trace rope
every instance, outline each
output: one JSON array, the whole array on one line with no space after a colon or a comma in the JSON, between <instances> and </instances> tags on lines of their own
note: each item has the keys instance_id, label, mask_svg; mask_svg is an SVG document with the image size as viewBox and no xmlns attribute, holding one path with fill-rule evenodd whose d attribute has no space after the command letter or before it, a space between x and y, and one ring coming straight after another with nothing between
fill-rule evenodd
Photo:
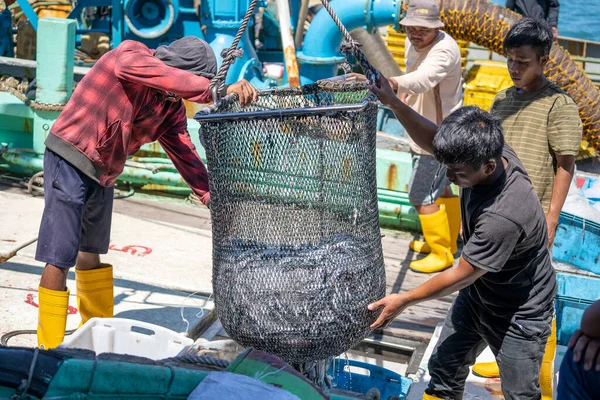
<instances>
[{"instance_id":1,"label":"rope","mask_svg":"<svg viewBox=\"0 0 600 400\"><path fill-rule=\"evenodd\" d=\"M237 47L243 35L249 21L255 10L258 0L252 0L235 37L230 47L221 51L221 56L223 59L220 69L210 83L210 88L213 95L213 102L217 102L220 94L225 90L225 79L230 66L235 62L237 58L241 58L243 54L243 49Z\"/></svg>"},{"instance_id":2,"label":"rope","mask_svg":"<svg viewBox=\"0 0 600 400\"><path fill-rule=\"evenodd\" d=\"M228 361L213 357L205 356L187 355L183 355L159 360L159 363L164 364L172 362L190 364L202 366L212 366L224 369L228 367L229 363Z\"/></svg>"},{"instance_id":3,"label":"rope","mask_svg":"<svg viewBox=\"0 0 600 400\"><path fill-rule=\"evenodd\" d=\"M6 333L0 337L0 344L5 347L8 346L8 341L12 338L16 336L23 335L32 335L37 334L37 330L14 330L16 331L11 331ZM71 329L73 330L69 330L65 331L65 336L71 335L71 334L75 332L75 329Z\"/></svg>"},{"instance_id":4,"label":"rope","mask_svg":"<svg viewBox=\"0 0 600 400\"><path fill-rule=\"evenodd\" d=\"M43 195L44 193L43 182L43 171L40 171L33 175L30 179L27 184L27 192L33 196L39 195ZM36 184L40 185L42 186L36 186Z\"/></svg>"},{"instance_id":5,"label":"rope","mask_svg":"<svg viewBox=\"0 0 600 400\"><path fill-rule=\"evenodd\" d=\"M23 93L24 89L23 84L16 80L15 78L10 77L5 79L4 78L0 79L0 91L8 92L9 93L20 99L20 100L31 108L36 110L51 111L62 111L65 105L61 104L53 104L39 103L31 100Z\"/></svg>"},{"instance_id":6,"label":"rope","mask_svg":"<svg viewBox=\"0 0 600 400\"><path fill-rule=\"evenodd\" d=\"M27 378L22 380L19 386L11 397L11 399L28 399L27 393L30 387L32 381L35 368L39 354L39 350L37 347L34 352L28 373Z\"/></svg>"},{"instance_id":7,"label":"rope","mask_svg":"<svg viewBox=\"0 0 600 400\"><path fill-rule=\"evenodd\" d=\"M347 55L352 54L357 60L363 69L368 80L372 83L377 83L380 73L368 60L362 51L360 50L361 44L353 39L350 33L342 23L332 8L329 0L321 0L321 2L332 18L342 34L344 38L344 40L341 45L341 51Z\"/></svg>"}]
</instances>

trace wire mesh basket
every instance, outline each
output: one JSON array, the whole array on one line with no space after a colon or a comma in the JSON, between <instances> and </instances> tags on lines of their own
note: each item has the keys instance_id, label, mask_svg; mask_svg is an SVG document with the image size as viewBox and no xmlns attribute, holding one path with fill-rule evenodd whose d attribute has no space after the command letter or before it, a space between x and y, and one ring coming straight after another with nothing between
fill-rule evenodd
<instances>
[{"instance_id":1,"label":"wire mesh basket","mask_svg":"<svg viewBox=\"0 0 600 400\"><path fill-rule=\"evenodd\" d=\"M206 150L210 183L213 236L213 284L217 313L227 333L240 344L272 353L292 364L338 356L368 335L378 312L367 311L367 305L385 295L385 275L378 218L376 183L376 130L377 106L365 83L335 83L317 83L299 88L279 89L261 92L259 99L246 109L241 109L235 97L225 97L218 104L197 114L202 142Z\"/></svg>"}]
</instances>

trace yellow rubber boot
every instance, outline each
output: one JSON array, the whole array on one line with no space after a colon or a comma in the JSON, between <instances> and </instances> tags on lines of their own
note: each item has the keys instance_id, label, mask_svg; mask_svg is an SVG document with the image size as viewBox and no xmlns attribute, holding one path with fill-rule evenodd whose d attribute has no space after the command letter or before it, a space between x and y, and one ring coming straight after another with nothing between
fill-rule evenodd
<instances>
[{"instance_id":1,"label":"yellow rubber boot","mask_svg":"<svg viewBox=\"0 0 600 400\"><path fill-rule=\"evenodd\" d=\"M491 362L477 363L472 367L472 371L475 375L486 378L496 378L500 376L499 369L497 362L495 361Z\"/></svg>"},{"instance_id":2,"label":"yellow rubber boot","mask_svg":"<svg viewBox=\"0 0 600 400\"><path fill-rule=\"evenodd\" d=\"M445 206L449 224L451 249L453 256L457 251L457 241L461 223L461 214L460 199L457 195L453 197L443 198L439 198L440 203Z\"/></svg>"},{"instance_id":3,"label":"yellow rubber boot","mask_svg":"<svg viewBox=\"0 0 600 400\"><path fill-rule=\"evenodd\" d=\"M431 249L430 254L422 259L411 262L409 268L417 272L430 273L441 271L451 266L454 260L453 254L451 252L449 225L445 207L443 204L438 211L432 214L419 215L425 240Z\"/></svg>"},{"instance_id":4,"label":"yellow rubber boot","mask_svg":"<svg viewBox=\"0 0 600 400\"><path fill-rule=\"evenodd\" d=\"M114 304L113 285L113 274L112 265L106 264L102 264L101 268L89 270L76 270L77 302L80 315L82 319L79 326L81 326L91 318L95 317L108 318L113 317Z\"/></svg>"},{"instance_id":5,"label":"yellow rubber boot","mask_svg":"<svg viewBox=\"0 0 600 400\"><path fill-rule=\"evenodd\" d=\"M412 240L409 244L410 249L411 249L416 252L425 254L429 254L431 252L431 248L429 246L425 241L417 240ZM443 203L441 203L441 198L438 198L435 202L435 204L439 206Z\"/></svg>"},{"instance_id":6,"label":"yellow rubber boot","mask_svg":"<svg viewBox=\"0 0 600 400\"><path fill-rule=\"evenodd\" d=\"M554 318L552 322L551 334L548 338L542 362L540 373L540 386L543 400L553 400L553 388L554 366L554 361L557 343L556 328L556 318Z\"/></svg>"},{"instance_id":7,"label":"yellow rubber boot","mask_svg":"<svg viewBox=\"0 0 600 400\"><path fill-rule=\"evenodd\" d=\"M54 348L63 342L65 334L67 314L70 290L64 291L58 291L47 289L42 287L38 287L38 296L39 308L37 332L38 347L44 349L49 349Z\"/></svg>"},{"instance_id":8,"label":"yellow rubber boot","mask_svg":"<svg viewBox=\"0 0 600 400\"><path fill-rule=\"evenodd\" d=\"M540 386L542 393L542 399L547 400L551 400L553 396L554 361L556 349L556 320L553 318L551 332L547 342L540 372ZM498 364L494 360L494 362L479 363L474 365L472 369L473 373L479 376L487 378L495 378L500 376Z\"/></svg>"},{"instance_id":9,"label":"yellow rubber boot","mask_svg":"<svg viewBox=\"0 0 600 400\"><path fill-rule=\"evenodd\" d=\"M416 252L426 254L430 253L431 249L425 241L417 240L412 240L409 244L410 249L411 249Z\"/></svg>"},{"instance_id":10,"label":"yellow rubber boot","mask_svg":"<svg viewBox=\"0 0 600 400\"><path fill-rule=\"evenodd\" d=\"M456 196L452 197L446 198L441 197L435 202L438 206L445 205L449 224L451 249L453 256L457 251L457 240L460 229L461 219L460 198ZM418 240L414 240L409 243L409 246L413 251L428 254L431 250L429 246L426 242Z\"/></svg>"},{"instance_id":11,"label":"yellow rubber boot","mask_svg":"<svg viewBox=\"0 0 600 400\"><path fill-rule=\"evenodd\" d=\"M435 396L424 393L422 399L423 400L442 400L444 399Z\"/></svg>"}]
</instances>

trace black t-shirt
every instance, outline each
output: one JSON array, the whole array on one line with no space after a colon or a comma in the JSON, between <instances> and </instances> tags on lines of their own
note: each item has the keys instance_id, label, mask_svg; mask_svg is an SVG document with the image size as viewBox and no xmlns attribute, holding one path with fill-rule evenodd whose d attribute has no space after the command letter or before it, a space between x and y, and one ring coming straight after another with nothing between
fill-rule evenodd
<instances>
[{"instance_id":1,"label":"black t-shirt","mask_svg":"<svg viewBox=\"0 0 600 400\"><path fill-rule=\"evenodd\" d=\"M462 257L471 264L488 272L467 288L463 289L463 293L494 315L509 317L513 315L524 317L535 316L551 307L556 291L556 278L547 244L547 229L546 220L537 196L522 164L513 150L506 144L502 156L508 163L504 174L490 185L477 185L471 188L463 189L461 195L461 205L464 242Z\"/></svg>"}]
</instances>

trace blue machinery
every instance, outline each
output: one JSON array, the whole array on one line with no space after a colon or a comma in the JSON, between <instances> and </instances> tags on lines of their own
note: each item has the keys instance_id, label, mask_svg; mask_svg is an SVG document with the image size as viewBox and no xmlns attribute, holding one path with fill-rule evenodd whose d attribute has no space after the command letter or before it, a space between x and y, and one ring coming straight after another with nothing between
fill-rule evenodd
<instances>
[{"instance_id":1,"label":"blue machinery","mask_svg":"<svg viewBox=\"0 0 600 400\"><path fill-rule=\"evenodd\" d=\"M186 35L195 35L209 42L217 55L231 44L251 0L79 0L66 20L50 18L39 19L26 0L17 1L37 32L37 102L51 104L64 104L70 96L73 77L73 53L80 36L89 32L102 32L109 36L113 48L124 40L138 40L153 48ZM32 174L42 169L43 142L59 112L33 109L9 93L0 92L0 170ZM383 224L418 230L418 219L405 194L411 167L410 155L402 152L378 150L378 179L380 190L380 213ZM338 65L346 59L338 52L343 37L326 11L322 9L315 17L305 35L304 46L297 54L302 84L336 75ZM283 62L278 22L272 13L264 12L261 39L265 46L258 51L253 46L253 28L247 29L240 43L245 53L229 70L226 81L231 83L245 78L258 88L267 88L278 84L272 80L264 77L261 61ZM128 163L120 179L135 186L178 193L189 193L187 186L180 176L162 161L158 162L157 157L166 157L158 144L150 144L142 147L135 160ZM402 0L383 0L351 1L333 0L331 4L344 25L350 30L359 27L366 27L370 30L380 26L397 24ZM192 119L188 119L188 129L200 155L204 155L197 136L198 124ZM290 13L293 28L297 24L301 0L290 0ZM0 15L0 28L5 20L7 11ZM3 42L0 30L0 51Z\"/></svg>"},{"instance_id":2,"label":"blue machinery","mask_svg":"<svg viewBox=\"0 0 600 400\"><path fill-rule=\"evenodd\" d=\"M79 21L76 33L101 32L109 35L113 49L124 40L135 40L143 42L153 49L184 36L196 36L208 41L217 55L225 48L230 46L251 0L80 0L67 17ZM327 12L318 12L305 36L304 47L298 54L302 84L336 75L337 65L345 60L338 50L343 37ZM369 0L365 1L333 1L332 6L348 30L365 26L369 32L380 26L397 24L402 0ZM244 53L243 58L235 63L228 75L229 83L245 78L258 87L265 88L276 84L263 77L259 56L251 42L248 28L241 42ZM277 21L267 14L265 34L271 36L266 48L260 52L269 61L284 61L279 40ZM27 0L17 0L19 5L34 29L38 29L38 17ZM297 23L301 0L290 0L291 21L294 28ZM85 9L110 7L110 14L101 16L85 13ZM6 14L0 17L0 28L6 19ZM266 7L266 0L258 5Z\"/></svg>"}]
</instances>

